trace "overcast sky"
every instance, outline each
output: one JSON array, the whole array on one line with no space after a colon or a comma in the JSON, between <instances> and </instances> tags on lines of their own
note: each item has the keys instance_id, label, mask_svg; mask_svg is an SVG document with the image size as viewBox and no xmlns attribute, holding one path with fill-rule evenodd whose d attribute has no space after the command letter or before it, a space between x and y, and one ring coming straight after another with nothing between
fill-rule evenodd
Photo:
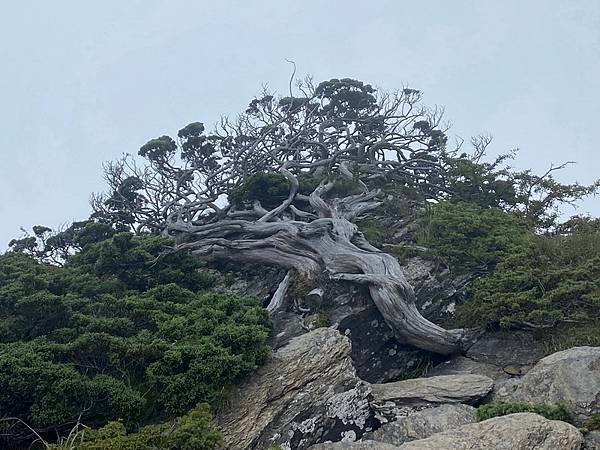
<instances>
[{"instance_id":1,"label":"overcast sky","mask_svg":"<svg viewBox=\"0 0 600 450\"><path fill-rule=\"evenodd\" d=\"M134 153L149 139L166 133L172 134L192 120L213 124L221 114L232 115L243 109L264 84L281 91L286 89L291 69L285 58L295 60L300 74L312 74L316 81L350 76L389 90L407 85L424 91L426 105L443 105L453 126L451 134L466 138L487 131L495 137L493 151L499 153L518 146L521 150L515 166L543 171L551 164L571 160L579 161L561 174L561 180L589 183L600 174L600 0L381 1L279 0L248 1L105 0L100 2L2 0L0 38L0 251L11 238L20 236L19 228L42 224L53 227L89 216L89 193L103 189L101 164L126 152ZM591 198L576 212L600 215L600 198Z\"/></svg>"}]
</instances>

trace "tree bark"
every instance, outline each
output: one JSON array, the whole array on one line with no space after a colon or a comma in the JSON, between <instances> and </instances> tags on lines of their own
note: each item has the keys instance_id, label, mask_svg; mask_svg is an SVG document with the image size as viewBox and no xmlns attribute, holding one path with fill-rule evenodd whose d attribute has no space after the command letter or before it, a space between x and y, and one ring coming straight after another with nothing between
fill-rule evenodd
<instances>
[{"instance_id":1,"label":"tree bark","mask_svg":"<svg viewBox=\"0 0 600 450\"><path fill-rule=\"evenodd\" d=\"M179 244L183 248L189 248L196 256L246 263L272 264L295 270L309 277L316 277L325 273L333 280L343 280L367 285L371 296L386 322L399 338L419 348L442 354L453 354L461 351L464 337L464 330L446 330L425 319L416 308L414 291L405 278L396 258L379 250L368 243L354 224L345 218L324 217L308 223L289 220L274 222L255 222L238 220L222 221L214 224L195 227L187 225L177 230L186 243Z\"/></svg>"}]
</instances>

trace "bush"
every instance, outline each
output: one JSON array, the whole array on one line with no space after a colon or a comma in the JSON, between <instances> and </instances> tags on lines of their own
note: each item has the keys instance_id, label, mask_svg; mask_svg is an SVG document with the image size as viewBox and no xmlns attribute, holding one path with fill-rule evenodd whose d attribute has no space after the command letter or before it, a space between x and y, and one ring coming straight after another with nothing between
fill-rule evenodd
<instances>
[{"instance_id":1,"label":"bush","mask_svg":"<svg viewBox=\"0 0 600 450\"><path fill-rule=\"evenodd\" d=\"M571 331L585 338L586 328L595 322L600 321L599 309L600 303L600 232L584 228L577 228L565 233L534 236L526 250L505 256L497 266L495 272L489 276L478 279L471 287L471 300L457 307L457 315L466 326L488 323L496 323L503 327L524 326L531 328L548 328L548 337L563 335L561 339L569 339ZM558 330L556 326L562 322L569 323ZM575 340L571 345L582 345Z\"/></svg>"},{"instance_id":2,"label":"bush","mask_svg":"<svg viewBox=\"0 0 600 450\"><path fill-rule=\"evenodd\" d=\"M600 414L595 414L590 417L590 418L583 422L582 427L582 428L588 432L591 431L600 430Z\"/></svg>"},{"instance_id":3,"label":"bush","mask_svg":"<svg viewBox=\"0 0 600 450\"><path fill-rule=\"evenodd\" d=\"M532 404L521 402L496 402L484 405L478 407L476 414L479 421L487 420L491 418L515 413L526 412L530 412L538 414L550 420L559 420L571 423L572 419L569 413L564 406L560 404L556 405L544 405Z\"/></svg>"},{"instance_id":4,"label":"bush","mask_svg":"<svg viewBox=\"0 0 600 450\"><path fill-rule=\"evenodd\" d=\"M154 448L168 450L211 450L219 447L222 442L221 434L216 430L212 422L208 404L201 404L183 416L161 424L145 426L135 433L127 434L125 426L119 422L111 422L98 430L86 431L83 436L83 441L76 447L80 450L133 450Z\"/></svg>"},{"instance_id":5,"label":"bush","mask_svg":"<svg viewBox=\"0 0 600 450\"><path fill-rule=\"evenodd\" d=\"M442 257L455 273L467 272L475 270L484 272L492 271L499 262L510 255L518 255L527 250L532 235L523 220L498 208L487 208L470 203L448 201L429 206L421 216L418 221L417 243L430 248L438 256Z\"/></svg>"},{"instance_id":6,"label":"bush","mask_svg":"<svg viewBox=\"0 0 600 450\"><path fill-rule=\"evenodd\" d=\"M548 347L560 349L576 345L598 345L596 324L600 322L600 221L577 217L558 227L553 233L535 234L523 219L499 209L461 202L442 202L428 208L419 219L418 243L431 249L434 255L441 257L447 262L454 273L471 272L477 276L469 288L466 302L457 305L455 317L459 326L476 327L481 326L534 329L539 338L548 341Z\"/></svg>"},{"instance_id":7,"label":"bush","mask_svg":"<svg viewBox=\"0 0 600 450\"><path fill-rule=\"evenodd\" d=\"M198 403L219 404L225 388L238 382L263 363L268 354L267 341L271 326L267 315L257 299L209 292L202 290L211 283L194 259L183 253L156 258L168 241L152 236L139 238L121 232L104 241L88 245L62 268L40 263L25 254L11 252L0 256L0 409L5 416L15 417L48 435L66 433L79 418L85 425L97 427L118 419L129 431L145 424L185 414ZM30 431L14 426L7 440L29 439Z\"/></svg>"},{"instance_id":8,"label":"bush","mask_svg":"<svg viewBox=\"0 0 600 450\"><path fill-rule=\"evenodd\" d=\"M238 186L232 189L228 195L228 201L237 208L243 209L245 206L250 205L255 201L259 201L264 208L268 209L272 209L278 206L288 197L290 190L290 182L280 173L257 173L247 178ZM299 182L299 192L306 195L310 194L319 184L319 180L308 175L300 175L297 177Z\"/></svg>"}]
</instances>

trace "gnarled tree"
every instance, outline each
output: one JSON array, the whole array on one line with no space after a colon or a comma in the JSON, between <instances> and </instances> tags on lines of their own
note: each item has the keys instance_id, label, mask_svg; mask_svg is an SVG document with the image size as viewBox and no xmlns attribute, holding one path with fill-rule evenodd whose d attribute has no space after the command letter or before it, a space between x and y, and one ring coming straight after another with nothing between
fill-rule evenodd
<instances>
[{"instance_id":1,"label":"gnarled tree","mask_svg":"<svg viewBox=\"0 0 600 450\"><path fill-rule=\"evenodd\" d=\"M446 185L442 163L446 141L445 130L441 128L441 111L420 107L420 91L406 88L393 94L380 94L371 86L352 79L334 79L314 86L309 79L298 84L299 96L276 97L267 93L251 102L247 110L234 121L223 119L213 134L206 134L202 123L192 123L179 131L177 140L164 136L151 140L138 151L148 163L139 167L130 156L106 166L106 177L111 189L107 195L94 197L92 203L98 216L109 217L112 222L138 231L151 230L175 237L178 248L188 249L200 257L242 262L275 264L311 277L327 276L331 279L365 284L385 320L398 336L420 348L443 354L460 352L465 339L464 330L446 330L423 318L415 305L415 294L405 278L397 259L371 245L357 228L355 221L380 204L382 190L393 196L409 191L423 200L443 198Z\"/></svg>"}]
</instances>

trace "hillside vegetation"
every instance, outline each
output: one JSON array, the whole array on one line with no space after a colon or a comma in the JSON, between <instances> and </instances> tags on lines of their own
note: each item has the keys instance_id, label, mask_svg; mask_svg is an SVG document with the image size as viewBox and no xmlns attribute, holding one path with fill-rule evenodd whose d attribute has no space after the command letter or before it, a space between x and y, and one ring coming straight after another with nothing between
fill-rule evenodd
<instances>
[{"instance_id":1,"label":"hillside vegetation","mask_svg":"<svg viewBox=\"0 0 600 450\"><path fill-rule=\"evenodd\" d=\"M90 427L102 426L111 421L118 421L122 430L133 431L144 425L186 414L201 403L218 406L228 386L240 381L264 361L268 353L267 340L270 329L268 317L255 298L210 293L211 277L203 274L197 260L184 253L159 256L169 241L157 236L134 236L129 233L108 232L113 236L99 242L89 242L62 267L42 263L20 252L10 252L0 256L0 382L3 387L0 397L0 409L4 417L17 417L44 436L66 433L78 421ZM208 408L201 407L181 421L198 426L197 433L211 432ZM5 419L2 423L3 432L14 441L31 439L31 430ZM91 224L76 235L78 243L90 237Z\"/></svg>"}]
</instances>

